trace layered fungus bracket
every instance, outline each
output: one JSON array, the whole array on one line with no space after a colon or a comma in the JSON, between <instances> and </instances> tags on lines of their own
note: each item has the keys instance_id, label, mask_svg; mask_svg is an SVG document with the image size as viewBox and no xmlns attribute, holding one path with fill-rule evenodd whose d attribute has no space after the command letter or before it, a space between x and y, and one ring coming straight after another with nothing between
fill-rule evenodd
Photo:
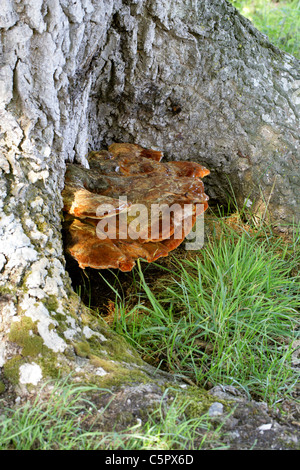
<instances>
[{"instance_id":1,"label":"layered fungus bracket","mask_svg":"<svg viewBox=\"0 0 300 470\"><path fill-rule=\"evenodd\" d=\"M197 163L177 161L173 162L160 162L163 156L162 152L142 148L138 145L113 143L107 150L91 152L89 156L89 170L77 164L68 164L67 168L63 193L65 220L67 230L66 249L82 268L90 267L96 269L117 268L124 272L132 270L138 257L152 262L164 256L179 246L195 225L197 217L208 208L208 197L204 192L203 177L209 174L209 170Z\"/></svg>"}]
</instances>

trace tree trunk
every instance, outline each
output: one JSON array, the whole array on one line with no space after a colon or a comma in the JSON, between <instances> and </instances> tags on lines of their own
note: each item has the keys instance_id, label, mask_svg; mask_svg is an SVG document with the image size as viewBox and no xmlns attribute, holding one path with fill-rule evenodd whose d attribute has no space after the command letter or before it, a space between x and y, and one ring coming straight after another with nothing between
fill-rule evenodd
<instances>
[{"instance_id":1,"label":"tree trunk","mask_svg":"<svg viewBox=\"0 0 300 470\"><path fill-rule=\"evenodd\" d=\"M83 306L73 291L65 266L61 232L62 191L67 160L87 165L86 152L106 147L113 142L130 142L163 151L166 159L199 161L210 169L211 174L206 181L206 189L212 200L225 201L231 185L240 206L250 197L254 212L264 211L267 205L272 217L281 227L299 217L299 180L295 170L299 167L297 106L297 60L277 49L225 0L163 0L69 0L23 1L3 0L0 17L2 55L0 93L1 132L0 255L0 379L6 387L15 387L23 393L60 371L103 384L116 384L118 379L157 384L164 376L153 378L153 372L126 343Z\"/></svg>"}]
</instances>

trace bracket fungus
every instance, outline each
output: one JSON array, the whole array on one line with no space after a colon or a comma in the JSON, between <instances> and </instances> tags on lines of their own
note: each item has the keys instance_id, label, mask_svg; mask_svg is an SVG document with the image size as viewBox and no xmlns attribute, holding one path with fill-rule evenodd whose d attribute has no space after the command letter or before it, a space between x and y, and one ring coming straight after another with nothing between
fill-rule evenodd
<instances>
[{"instance_id":1,"label":"bracket fungus","mask_svg":"<svg viewBox=\"0 0 300 470\"><path fill-rule=\"evenodd\" d=\"M146 149L134 144L120 144L114 143L106 150L91 152L88 157L89 169L76 164L68 164L65 179L65 186L62 193L64 202L65 222L67 229L66 249L82 268L89 267L97 269L117 268L124 272L132 270L138 257L151 262L166 255L179 246L195 225L197 217L207 209L208 205L202 179L210 172L198 163L188 162L160 162L163 156L162 152Z\"/></svg>"}]
</instances>

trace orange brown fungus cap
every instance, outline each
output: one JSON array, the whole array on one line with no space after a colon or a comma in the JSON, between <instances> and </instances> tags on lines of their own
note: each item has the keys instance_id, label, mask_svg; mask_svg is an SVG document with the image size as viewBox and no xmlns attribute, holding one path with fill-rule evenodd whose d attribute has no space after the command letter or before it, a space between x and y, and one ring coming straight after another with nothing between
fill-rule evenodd
<instances>
[{"instance_id":1,"label":"orange brown fungus cap","mask_svg":"<svg viewBox=\"0 0 300 470\"><path fill-rule=\"evenodd\" d=\"M179 246L194 227L197 217L208 208L208 197L204 192L204 186L201 178L209 174L209 170L195 162L160 162L163 156L162 152L143 148L138 145L113 143L107 150L91 152L88 158L90 170L75 164L68 164L63 192L64 210L66 214L67 236L66 249L83 269L87 267L98 269L115 268L124 271L131 271L137 259L142 258L150 262L164 256ZM184 210L188 205L189 211Z\"/></svg>"}]
</instances>

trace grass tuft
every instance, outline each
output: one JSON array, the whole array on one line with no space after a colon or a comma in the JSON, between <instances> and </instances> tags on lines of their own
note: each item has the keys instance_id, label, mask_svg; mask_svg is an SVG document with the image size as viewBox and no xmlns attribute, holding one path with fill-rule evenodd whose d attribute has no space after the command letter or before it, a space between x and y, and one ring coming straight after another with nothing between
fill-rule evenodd
<instances>
[{"instance_id":1,"label":"grass tuft","mask_svg":"<svg viewBox=\"0 0 300 470\"><path fill-rule=\"evenodd\" d=\"M207 413L195 418L189 418L186 412L190 404L188 400L184 403L175 397L172 402L166 397L168 390L157 405L157 409L147 415L143 424L142 419L137 419L137 423L122 431L106 430L103 424L103 414L108 409L114 397L113 393L105 389L100 389L95 386L79 385L70 382L66 380L54 382L53 390L48 401L38 398L34 402L12 409L5 408L1 409L0 424L0 450L137 450L160 449L164 450L179 449L201 449L204 445L210 448L225 448L220 439L221 424L216 425L209 417ZM106 406L98 410L93 400L88 398L89 394L98 395L102 393L110 393L112 398Z\"/></svg>"},{"instance_id":2,"label":"grass tuft","mask_svg":"<svg viewBox=\"0 0 300 470\"><path fill-rule=\"evenodd\" d=\"M286 52L291 54L300 59L299 47L300 43L300 0L288 0L275 2L271 0L230 0L233 5L239 10L241 14L251 20L255 27L263 33L267 35L269 39L272 43Z\"/></svg>"},{"instance_id":3,"label":"grass tuft","mask_svg":"<svg viewBox=\"0 0 300 470\"><path fill-rule=\"evenodd\" d=\"M246 230L237 231L232 228L226 218L219 221L221 229L211 237L202 250L193 253L179 262L174 256L172 269L150 286L146 281L140 266L139 270L141 294L133 307L129 309L127 303L118 302L115 311L115 329L126 337L142 354L152 364L177 374L186 376L193 383L208 387L220 384L231 384L246 390L250 396L274 404L283 396L290 393L299 378L292 362L295 341L299 336L300 281L298 270L300 259L299 232L295 231L293 239L287 242L264 227L250 233Z\"/></svg>"},{"instance_id":4,"label":"grass tuft","mask_svg":"<svg viewBox=\"0 0 300 470\"><path fill-rule=\"evenodd\" d=\"M69 383L68 378L53 383L52 391L47 400L37 397L33 403L28 402L22 406L10 409L4 407L1 409L0 432L0 450L71 450L79 447L84 448L87 444L84 432L85 427L84 423L90 417L92 412L95 412L95 405L87 398L87 394L93 392L97 391L97 386L87 385L80 385Z\"/></svg>"}]
</instances>

